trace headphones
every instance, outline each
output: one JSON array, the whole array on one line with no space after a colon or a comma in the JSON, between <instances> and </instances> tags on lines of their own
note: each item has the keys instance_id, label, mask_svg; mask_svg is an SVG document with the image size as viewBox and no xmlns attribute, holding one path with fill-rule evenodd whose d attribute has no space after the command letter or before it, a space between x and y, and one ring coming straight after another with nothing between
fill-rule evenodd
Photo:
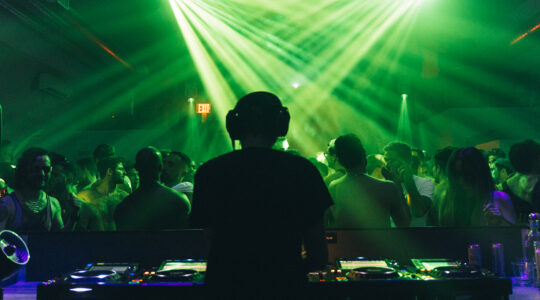
<instances>
[{"instance_id":1,"label":"headphones","mask_svg":"<svg viewBox=\"0 0 540 300\"><path fill-rule=\"evenodd\" d=\"M232 140L238 140L244 135L248 133L261 133L273 137L278 137L285 136L288 131L290 116L288 108L283 106L278 102L277 105L268 105L260 104L250 105L242 102L243 99L241 99L234 109L229 111L226 116L226 128ZM278 100L273 94L262 92L256 92L270 95Z\"/></svg>"}]
</instances>

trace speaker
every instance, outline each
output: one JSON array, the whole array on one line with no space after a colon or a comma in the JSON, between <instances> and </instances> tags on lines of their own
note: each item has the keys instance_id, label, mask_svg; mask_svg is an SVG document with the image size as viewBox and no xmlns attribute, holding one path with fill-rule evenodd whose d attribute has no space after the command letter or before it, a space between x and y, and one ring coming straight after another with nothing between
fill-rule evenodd
<instances>
[{"instance_id":1,"label":"speaker","mask_svg":"<svg viewBox=\"0 0 540 300\"><path fill-rule=\"evenodd\" d=\"M0 231L0 251L3 253L0 253L0 281L10 276L16 272L18 268L28 263L30 258L30 254L27 246L25 242L15 232L8 230Z\"/></svg>"},{"instance_id":2,"label":"speaker","mask_svg":"<svg viewBox=\"0 0 540 300\"><path fill-rule=\"evenodd\" d=\"M237 140L247 133L259 133L268 135L272 137L278 137L285 136L288 131L290 116L287 107L282 106L278 98L273 94L265 92L256 92L247 95L240 99L235 108L227 113L226 118L226 128L232 140Z\"/></svg>"}]
</instances>

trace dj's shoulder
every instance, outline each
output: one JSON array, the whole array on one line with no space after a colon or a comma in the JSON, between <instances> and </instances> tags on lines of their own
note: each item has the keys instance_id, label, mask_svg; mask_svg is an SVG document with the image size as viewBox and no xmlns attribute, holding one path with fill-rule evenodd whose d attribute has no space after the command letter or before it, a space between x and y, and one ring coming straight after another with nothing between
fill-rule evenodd
<instances>
[{"instance_id":1,"label":"dj's shoulder","mask_svg":"<svg viewBox=\"0 0 540 300\"><path fill-rule=\"evenodd\" d=\"M205 162L201 165L198 168L196 173L200 174L204 173L209 172L211 173L227 164L231 161L231 154L235 152L231 152L220 156L211 159Z\"/></svg>"}]
</instances>

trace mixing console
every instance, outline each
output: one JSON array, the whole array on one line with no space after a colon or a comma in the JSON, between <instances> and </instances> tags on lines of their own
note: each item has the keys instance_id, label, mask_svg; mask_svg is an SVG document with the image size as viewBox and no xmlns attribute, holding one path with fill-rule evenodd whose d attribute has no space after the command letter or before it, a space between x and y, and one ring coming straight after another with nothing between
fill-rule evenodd
<instances>
[{"instance_id":1,"label":"mixing console","mask_svg":"<svg viewBox=\"0 0 540 300\"><path fill-rule=\"evenodd\" d=\"M412 259L409 264L401 265L395 261L387 259L368 259L358 257L338 259L336 265L320 271L309 273L303 295L307 298L346 298L356 295L374 299L399 297L401 299L413 298L437 299L442 296L451 299L467 296L475 296L492 299L506 299L512 291L510 279L496 276L488 271L447 259ZM38 286L37 299L134 299L163 298L176 298L181 295L183 299L198 299L204 294L204 277L206 270L206 260L185 259L183 260L166 260L158 267L147 269L140 269L138 264L122 263L103 263L89 264L84 268L43 283Z\"/></svg>"}]
</instances>

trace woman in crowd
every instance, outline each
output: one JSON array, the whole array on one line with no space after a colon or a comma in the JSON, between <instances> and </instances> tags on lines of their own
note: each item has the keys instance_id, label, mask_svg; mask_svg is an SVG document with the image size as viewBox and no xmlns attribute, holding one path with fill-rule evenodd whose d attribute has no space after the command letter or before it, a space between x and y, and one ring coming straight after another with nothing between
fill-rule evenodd
<instances>
[{"instance_id":1,"label":"woman in crowd","mask_svg":"<svg viewBox=\"0 0 540 300\"><path fill-rule=\"evenodd\" d=\"M448 189L446 194L440 205L439 212L439 225L446 226L468 227L469 226L495 226L510 225L515 223L515 211L509 196L503 192L495 190L488 163L479 150L472 147L458 149L452 154L448 162L447 170L448 174Z\"/></svg>"}]
</instances>

